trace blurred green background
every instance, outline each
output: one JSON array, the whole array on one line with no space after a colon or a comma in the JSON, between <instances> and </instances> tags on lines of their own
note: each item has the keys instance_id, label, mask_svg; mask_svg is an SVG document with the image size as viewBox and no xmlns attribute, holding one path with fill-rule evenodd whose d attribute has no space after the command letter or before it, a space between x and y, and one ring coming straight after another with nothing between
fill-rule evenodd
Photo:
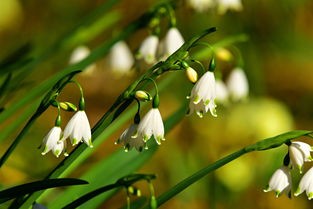
<instances>
[{"instance_id":1,"label":"blurred green background","mask_svg":"<svg viewBox=\"0 0 313 209\"><path fill-rule=\"evenodd\" d=\"M221 16L212 9L202 13L196 13L181 1L176 10L178 27L186 40L206 28L216 26L219 30L207 39L212 44L232 35L245 34L249 37L247 41L234 44L241 52L250 86L250 95L247 101L217 106L218 118L214 118L208 114L201 119L194 115L183 119L166 137L166 141L161 145L155 155L140 171L157 174L158 178L154 182L156 194L160 194L197 170L244 146L261 139L294 129L310 129L313 125L313 71L313 0L281 0L277 1L263 0L250 1L244 0L242 12L230 11ZM31 89L51 75L67 66L71 52L78 45L85 44L92 50L122 30L129 23L148 10L156 1L120 1L108 12L101 14L97 21L90 23L88 27L81 28L63 43L62 47L54 48L56 42L96 9L106 2L102 0L37 1L33 0L0 0L0 61L23 45L28 45L28 57L36 58L41 56L51 49L57 53L49 53L49 57L25 74L1 102L4 107L12 105ZM304 209L313 207L304 194L296 198L289 199L284 195L276 199L273 193L262 193L273 171L280 167L288 147L282 147L273 150L248 154L209 175L159 208L182 209L214 208L219 209L229 208L254 209L295 208ZM51 108L37 121L13 155L0 171L0 186L7 187L43 178L60 160L51 155L42 157L38 149L43 137L53 125L57 110ZM98 121L122 90L132 82L138 74L128 76L116 77L109 71L106 56L95 64L97 68L92 75L79 75L78 79L84 88L90 122L92 126ZM170 87L161 93L160 110L164 118L177 109L189 93L191 87L184 75L178 73L177 79L173 80ZM92 165L121 147L113 144L127 124L107 141L71 176L78 177ZM136 49L142 40L147 34L147 30L140 30L126 40L132 50ZM125 193L121 192L100 208L119 208L126 202ZM227 75L236 66L236 55L233 61L217 60L217 70ZM76 102L80 93L72 87L67 87L61 96ZM15 133L7 137L1 142L0 153L5 151L22 127L18 127ZM20 117L21 111L0 126L4 131L10 123ZM4 70L0 68L2 80L6 74ZM148 194L144 185L140 185L144 194ZM72 114L68 113L63 115L68 120ZM232 53L236 53L233 47L228 47ZM42 202L53 201L52 197ZM299 178L294 178L295 184Z\"/></svg>"}]
</instances>

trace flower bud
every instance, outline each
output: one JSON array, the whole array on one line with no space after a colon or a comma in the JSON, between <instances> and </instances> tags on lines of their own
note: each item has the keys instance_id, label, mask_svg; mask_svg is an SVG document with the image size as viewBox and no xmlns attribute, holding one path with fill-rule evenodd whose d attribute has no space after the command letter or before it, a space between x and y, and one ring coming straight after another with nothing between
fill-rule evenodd
<instances>
[{"instance_id":1,"label":"flower bud","mask_svg":"<svg viewBox=\"0 0 313 209\"><path fill-rule=\"evenodd\" d=\"M219 48L217 48L215 52L216 57L219 59L227 62L232 60L233 59L233 55L232 54L228 49L221 47Z\"/></svg>"},{"instance_id":2,"label":"flower bud","mask_svg":"<svg viewBox=\"0 0 313 209\"><path fill-rule=\"evenodd\" d=\"M153 98L151 96L148 92L141 90L139 90L135 92L135 98L136 98L141 101L149 101Z\"/></svg>"},{"instance_id":3,"label":"flower bud","mask_svg":"<svg viewBox=\"0 0 313 209\"><path fill-rule=\"evenodd\" d=\"M197 82L198 78L198 74L197 73L193 68L189 67L186 69L186 75L189 81L193 83Z\"/></svg>"},{"instance_id":4,"label":"flower bud","mask_svg":"<svg viewBox=\"0 0 313 209\"><path fill-rule=\"evenodd\" d=\"M74 111L77 111L77 107L73 104L69 102L60 102L59 104L61 109L65 110L66 111L72 111L70 112Z\"/></svg>"}]
</instances>

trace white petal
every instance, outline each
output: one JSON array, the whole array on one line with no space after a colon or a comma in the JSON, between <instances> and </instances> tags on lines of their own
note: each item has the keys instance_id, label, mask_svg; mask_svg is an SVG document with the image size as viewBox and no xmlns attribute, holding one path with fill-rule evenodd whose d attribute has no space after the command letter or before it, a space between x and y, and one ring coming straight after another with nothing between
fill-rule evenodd
<instances>
[{"instance_id":1,"label":"white petal","mask_svg":"<svg viewBox=\"0 0 313 209\"><path fill-rule=\"evenodd\" d=\"M154 35L150 35L143 41L139 49L139 57L143 57L147 64L152 64L156 62L156 56L159 40L159 38L158 37Z\"/></svg>"},{"instance_id":2,"label":"white petal","mask_svg":"<svg viewBox=\"0 0 313 209\"><path fill-rule=\"evenodd\" d=\"M295 196L297 196L302 193L306 190L308 195L312 190L310 189L312 189L310 185L313 183L313 167L309 169L304 175L300 181L297 191L295 192Z\"/></svg>"},{"instance_id":3,"label":"white petal","mask_svg":"<svg viewBox=\"0 0 313 209\"><path fill-rule=\"evenodd\" d=\"M60 140L62 131L60 127L56 127L56 126L52 128L44 138L43 142L44 148L42 155L46 154L48 152L53 149L57 142Z\"/></svg>"},{"instance_id":4,"label":"white petal","mask_svg":"<svg viewBox=\"0 0 313 209\"><path fill-rule=\"evenodd\" d=\"M73 115L73 116L67 124L64 130L63 136L65 139L71 136L74 130L76 123L77 119L79 116L79 110L78 112Z\"/></svg>"},{"instance_id":5,"label":"white petal","mask_svg":"<svg viewBox=\"0 0 313 209\"><path fill-rule=\"evenodd\" d=\"M59 155L63 152L64 148L64 142L62 141L58 141L55 145L52 150L53 154L57 157L59 157Z\"/></svg>"},{"instance_id":6,"label":"white petal","mask_svg":"<svg viewBox=\"0 0 313 209\"><path fill-rule=\"evenodd\" d=\"M80 46L76 48L75 48L71 55L69 63L72 64L79 62L87 57L90 53L90 51L88 47L84 46Z\"/></svg>"},{"instance_id":7,"label":"white petal","mask_svg":"<svg viewBox=\"0 0 313 209\"><path fill-rule=\"evenodd\" d=\"M176 27L173 27L169 29L165 37L164 44L167 57L168 56L172 54L184 44L184 40L180 32L179 31Z\"/></svg>"},{"instance_id":8,"label":"white petal","mask_svg":"<svg viewBox=\"0 0 313 209\"><path fill-rule=\"evenodd\" d=\"M114 44L114 45L111 49L109 57L110 61L110 66L111 70L117 73L122 74L128 73L132 67L134 63L134 59L131 51L128 47L126 43L124 41L120 41Z\"/></svg>"},{"instance_id":9,"label":"white petal","mask_svg":"<svg viewBox=\"0 0 313 209\"><path fill-rule=\"evenodd\" d=\"M81 116L82 133L82 137L84 141L88 146L92 147L91 138L92 137L91 134L91 130L90 126L89 121L85 112L86 111L82 111Z\"/></svg>"},{"instance_id":10,"label":"white petal","mask_svg":"<svg viewBox=\"0 0 313 209\"><path fill-rule=\"evenodd\" d=\"M220 14L224 14L227 10L240 11L244 8L243 7L241 1L242 0L218 0L218 13Z\"/></svg>"},{"instance_id":11,"label":"white petal","mask_svg":"<svg viewBox=\"0 0 313 209\"><path fill-rule=\"evenodd\" d=\"M212 0L187 0L187 2L188 6L189 6L198 12L202 12L206 11L210 8L212 8L215 4L216 3Z\"/></svg>"},{"instance_id":12,"label":"white petal","mask_svg":"<svg viewBox=\"0 0 313 209\"><path fill-rule=\"evenodd\" d=\"M161 143L160 140L164 140L164 128L162 118L160 113L158 109L156 107L154 110L154 116L153 133L154 137L158 145L159 144Z\"/></svg>"},{"instance_id":13,"label":"white petal","mask_svg":"<svg viewBox=\"0 0 313 209\"><path fill-rule=\"evenodd\" d=\"M292 145L298 147L299 149L302 153L304 157L304 160L307 161L312 161L312 157L311 157L310 153L312 150L310 145L306 143L297 141L296 142L292 142Z\"/></svg>"},{"instance_id":14,"label":"white petal","mask_svg":"<svg viewBox=\"0 0 313 209\"><path fill-rule=\"evenodd\" d=\"M142 136L145 139L143 140L148 140L152 136L153 132L152 130L154 114L154 108L153 108L143 117L138 126L138 134Z\"/></svg>"},{"instance_id":15,"label":"white petal","mask_svg":"<svg viewBox=\"0 0 313 209\"><path fill-rule=\"evenodd\" d=\"M289 169L287 166L282 166L282 167L276 170L272 176L269 182L268 188L265 190L264 191L266 192L271 191L275 191L277 196L282 192L285 191L283 192L289 193L291 188L291 177Z\"/></svg>"},{"instance_id":16,"label":"white petal","mask_svg":"<svg viewBox=\"0 0 313 209\"><path fill-rule=\"evenodd\" d=\"M292 165L296 167L301 171L301 169L304 163L304 157L305 157L301 150L294 144L291 144L289 147L289 154Z\"/></svg>"},{"instance_id":17,"label":"white petal","mask_svg":"<svg viewBox=\"0 0 313 209\"><path fill-rule=\"evenodd\" d=\"M238 101L244 99L248 96L249 90L249 88L248 81L244 72L241 68L235 68L231 73L227 81L227 87L230 95L234 101Z\"/></svg>"}]
</instances>

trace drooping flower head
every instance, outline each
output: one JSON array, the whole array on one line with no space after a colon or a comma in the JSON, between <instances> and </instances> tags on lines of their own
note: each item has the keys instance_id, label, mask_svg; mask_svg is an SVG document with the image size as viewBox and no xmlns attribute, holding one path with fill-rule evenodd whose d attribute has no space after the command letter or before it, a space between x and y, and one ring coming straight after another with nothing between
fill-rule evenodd
<instances>
[{"instance_id":1,"label":"drooping flower head","mask_svg":"<svg viewBox=\"0 0 313 209\"><path fill-rule=\"evenodd\" d=\"M156 57L159 41L159 40L158 36L154 35L151 35L142 41L144 42L142 42L138 52L138 57L140 60L142 57L147 64L152 64L156 62L157 61Z\"/></svg>"},{"instance_id":2,"label":"drooping flower head","mask_svg":"<svg viewBox=\"0 0 313 209\"><path fill-rule=\"evenodd\" d=\"M175 27L171 27L168 31L164 39L164 56L167 57L174 53L177 50L184 44L184 40L181 34L177 28Z\"/></svg>"},{"instance_id":3,"label":"drooping flower head","mask_svg":"<svg viewBox=\"0 0 313 209\"><path fill-rule=\"evenodd\" d=\"M160 112L158 108L159 104L159 98L158 94L155 95L153 99L152 104L152 110L151 108L142 119L139 124L137 129L137 133L132 137L141 137L146 143L153 135L157 144L161 145L161 140L165 140L164 135L164 127L162 118Z\"/></svg>"},{"instance_id":4,"label":"drooping flower head","mask_svg":"<svg viewBox=\"0 0 313 209\"><path fill-rule=\"evenodd\" d=\"M70 58L69 63L72 64L79 62L85 58L90 54L90 51L88 47L86 46L80 46L76 48L75 48L72 53Z\"/></svg>"},{"instance_id":5,"label":"drooping flower head","mask_svg":"<svg viewBox=\"0 0 313 209\"><path fill-rule=\"evenodd\" d=\"M313 167L306 172L300 181L299 185L294 195L297 196L304 192L305 190L309 200L313 199Z\"/></svg>"},{"instance_id":6,"label":"drooping flower head","mask_svg":"<svg viewBox=\"0 0 313 209\"><path fill-rule=\"evenodd\" d=\"M69 62L70 64L74 64L79 62L87 57L90 53L89 47L81 45L83 46L78 46L78 47L74 49L71 55ZM90 64L92 65L87 66L85 70L82 72L86 75L91 75L95 70L96 69L96 65L94 64Z\"/></svg>"},{"instance_id":7,"label":"drooping flower head","mask_svg":"<svg viewBox=\"0 0 313 209\"><path fill-rule=\"evenodd\" d=\"M89 122L86 114L84 110L78 110L70 120L66 126L64 130L63 140L67 139L69 137L71 141L72 145L76 145L80 142L82 141L86 143L89 147L93 147L92 143L91 134L91 130Z\"/></svg>"},{"instance_id":8,"label":"drooping flower head","mask_svg":"<svg viewBox=\"0 0 313 209\"><path fill-rule=\"evenodd\" d=\"M313 151L311 146L309 144L302 142L296 141L298 142L291 142L291 145L289 145L289 154L292 166L297 168L300 170L300 174L302 171L302 167L304 163L304 162L308 162L312 161L312 158L310 152L312 152Z\"/></svg>"},{"instance_id":9,"label":"drooping flower head","mask_svg":"<svg viewBox=\"0 0 313 209\"><path fill-rule=\"evenodd\" d=\"M130 150L134 147L137 151L141 152L145 147L146 149L146 143L140 135L137 135L135 138L134 135L136 134L138 126L138 124L131 124L121 135L116 142L116 144L120 144L121 142L124 146L124 149L126 152Z\"/></svg>"},{"instance_id":10,"label":"drooping flower head","mask_svg":"<svg viewBox=\"0 0 313 209\"><path fill-rule=\"evenodd\" d=\"M286 166L282 166L282 167L276 170L270 179L269 183L267 187L264 191L265 192L274 191L277 197L283 192L284 192L290 196L292 182L291 181L291 176L289 168Z\"/></svg>"},{"instance_id":11,"label":"drooping flower head","mask_svg":"<svg viewBox=\"0 0 313 209\"><path fill-rule=\"evenodd\" d=\"M247 78L244 72L241 68L236 68L232 70L227 81L227 86L229 93L230 97L235 101L239 101L246 98L248 95L249 91L249 87Z\"/></svg>"},{"instance_id":12,"label":"drooping flower head","mask_svg":"<svg viewBox=\"0 0 313 209\"><path fill-rule=\"evenodd\" d=\"M41 154L44 155L50 151L52 151L55 156L58 157L63 152L64 148L64 142L60 140L62 135L62 131L60 127L58 126L54 126L48 133L44 138L42 144L44 147L44 148Z\"/></svg>"},{"instance_id":13,"label":"drooping flower head","mask_svg":"<svg viewBox=\"0 0 313 209\"><path fill-rule=\"evenodd\" d=\"M216 106L214 101L216 97L216 93L215 80L214 73L210 71L207 71L198 81L192 89L190 97L187 97L190 99L189 108L188 114L193 114L191 113L196 112L201 118L205 112L206 113L210 110L212 116L217 117L216 110L215 111Z\"/></svg>"},{"instance_id":14,"label":"drooping flower head","mask_svg":"<svg viewBox=\"0 0 313 209\"><path fill-rule=\"evenodd\" d=\"M134 59L131 51L127 45L124 41L120 41L116 43L115 43L111 49L110 53L109 58L110 67L112 71L118 74L125 74L129 73L134 63Z\"/></svg>"}]
</instances>

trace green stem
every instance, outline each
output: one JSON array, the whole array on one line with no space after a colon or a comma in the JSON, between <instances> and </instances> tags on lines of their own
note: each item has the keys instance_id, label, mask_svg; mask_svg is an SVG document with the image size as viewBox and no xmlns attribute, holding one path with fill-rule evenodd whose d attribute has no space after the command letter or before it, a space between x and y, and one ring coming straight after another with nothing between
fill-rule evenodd
<instances>
[{"instance_id":1,"label":"green stem","mask_svg":"<svg viewBox=\"0 0 313 209\"><path fill-rule=\"evenodd\" d=\"M190 176L186 178L164 193L157 198L158 206L163 204L187 188L191 185L196 182L202 178L206 175L213 171L238 158L244 154L255 151L261 151L270 149L278 147L293 139L303 136L307 136L312 134L312 131L302 130L296 130L288 132L276 136L264 139L237 151L217 161L198 171ZM144 208L146 209L149 207L147 206Z\"/></svg>"}]
</instances>

